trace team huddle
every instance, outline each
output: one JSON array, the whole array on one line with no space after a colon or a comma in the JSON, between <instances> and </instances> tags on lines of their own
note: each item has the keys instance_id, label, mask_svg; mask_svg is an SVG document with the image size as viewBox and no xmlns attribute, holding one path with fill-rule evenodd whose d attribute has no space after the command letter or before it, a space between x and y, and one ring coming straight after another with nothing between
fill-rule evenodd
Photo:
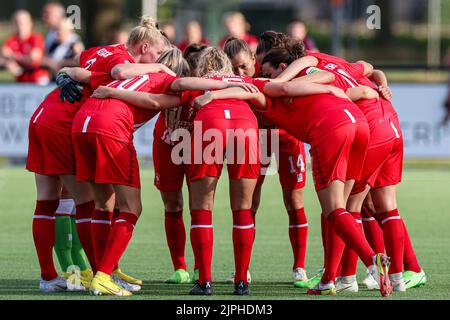
<instances>
[{"instance_id":1,"label":"team huddle","mask_svg":"<svg viewBox=\"0 0 450 320\"><path fill-rule=\"evenodd\" d=\"M382 297L426 284L426 277L418 262L405 225L397 210L396 187L402 180L403 139L398 116L390 101L392 95L385 74L365 61L351 63L334 56L307 51L303 44L282 33L267 31L261 34L255 53L243 39L229 38L222 49L193 43L182 52L170 44L151 18L143 16L141 24L132 29L127 44L90 48L81 53L78 67L61 69L56 81L58 87L47 96L30 119L27 169L35 173L37 199L33 222L33 236L41 270L40 290L44 292L89 290L96 295L129 296L141 289L142 281L124 273L118 266L142 211L138 158L132 141L135 130L157 116L153 139L154 184L160 192L165 211L165 230L174 270L166 283L192 283L191 295L213 295L211 268L214 238L212 214L217 183L226 161L229 179L229 198L233 221L233 242L235 270L227 281L234 283L234 295L250 295L250 266L257 214L265 175L271 154L275 153L283 199L289 218L288 232L293 254L292 274L295 288L305 288L311 295L334 295L338 292L358 292L357 271L358 258L367 266L367 275L362 284L371 290L380 290ZM324 261L323 268L313 277L308 278L305 268L308 227L303 198L306 176L306 157L304 143L309 144L315 188L322 211L321 220ZM190 237L194 258L194 274L188 274L185 258L186 231L183 220L183 186L185 178L188 188L191 223ZM59 277L53 261L54 249L64 273Z\"/></svg>"}]
</instances>

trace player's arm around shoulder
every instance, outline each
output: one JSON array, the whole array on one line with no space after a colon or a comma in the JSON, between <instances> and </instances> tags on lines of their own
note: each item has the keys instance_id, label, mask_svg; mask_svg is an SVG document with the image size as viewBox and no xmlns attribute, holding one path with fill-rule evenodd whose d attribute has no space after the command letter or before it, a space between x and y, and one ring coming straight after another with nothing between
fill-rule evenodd
<instances>
[{"instance_id":1,"label":"player's arm around shoulder","mask_svg":"<svg viewBox=\"0 0 450 320\"><path fill-rule=\"evenodd\" d=\"M173 76L176 74L166 66L162 64L158 63L150 63L146 64L142 63L122 63L124 64L119 64L115 66L111 69L111 77L117 80L127 79L146 74L151 73L158 73L163 72Z\"/></svg>"}]
</instances>

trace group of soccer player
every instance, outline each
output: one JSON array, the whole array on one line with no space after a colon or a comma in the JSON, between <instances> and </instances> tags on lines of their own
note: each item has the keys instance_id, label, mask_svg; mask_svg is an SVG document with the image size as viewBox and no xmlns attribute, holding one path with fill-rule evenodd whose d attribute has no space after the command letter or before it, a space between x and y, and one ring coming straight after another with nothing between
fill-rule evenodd
<instances>
[{"instance_id":1,"label":"group of soccer player","mask_svg":"<svg viewBox=\"0 0 450 320\"><path fill-rule=\"evenodd\" d=\"M193 283L191 295L209 295L213 294L211 269L214 237L212 215L216 187L226 158L229 180L229 194L233 220L233 242L235 269L231 277L236 295L248 295L251 280L249 268L255 235L255 224L267 163L260 164L261 150L277 153L278 171L285 206L289 216L289 234L293 255L293 280L296 287L308 289L307 294L333 295L337 292L358 292L357 263L359 257L368 269L364 283L369 289L378 289L383 296L425 284L426 276L418 263L405 225L397 210L396 189L402 177L403 140L398 117L390 101L392 95L384 73L365 62L350 63L338 57L305 51L303 44L281 33L266 31L260 37L256 53L242 39L230 38L221 49L193 43L182 52L172 46L150 17L143 17L140 24L132 29L127 44L90 48L80 54L78 67L61 69L57 79L58 87L47 96L30 119L27 169L35 173L37 199L33 222L33 236L41 270L40 290L44 292L89 290L96 295L128 296L141 289L142 281L124 273L119 267L119 262L128 245L142 210L138 161L133 142L134 131L158 115L153 135L154 184L160 192L165 212L165 231L174 269L166 283ZM304 143L309 144L315 188L322 209L321 220L324 255L323 269L315 276L307 279L305 264L308 224L304 207L303 193L306 177L306 157ZM183 220L183 185L185 176L188 188L191 221L190 238L195 260L194 273L190 276L185 261L186 232ZM71 242L81 244L90 266L83 262L81 250L70 260L70 245L58 245L57 234L68 228L57 222L59 216L72 217ZM53 260L54 247L63 270L63 277L58 276ZM182 161L175 161L183 143L194 153L181 155ZM232 133L245 132L243 139ZM279 142L274 151L271 139ZM269 138L261 138L262 128ZM234 144L234 153L227 149Z\"/></svg>"}]
</instances>

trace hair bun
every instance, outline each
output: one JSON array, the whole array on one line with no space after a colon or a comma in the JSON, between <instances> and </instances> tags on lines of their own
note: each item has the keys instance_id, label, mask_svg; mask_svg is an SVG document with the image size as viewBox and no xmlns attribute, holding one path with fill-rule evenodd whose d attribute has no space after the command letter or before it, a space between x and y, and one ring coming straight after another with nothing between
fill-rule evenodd
<instances>
[{"instance_id":1,"label":"hair bun","mask_svg":"<svg viewBox=\"0 0 450 320\"><path fill-rule=\"evenodd\" d=\"M141 21L140 24L142 27L149 28L156 28L156 24L155 20L151 17L147 15L145 15L141 17Z\"/></svg>"}]
</instances>

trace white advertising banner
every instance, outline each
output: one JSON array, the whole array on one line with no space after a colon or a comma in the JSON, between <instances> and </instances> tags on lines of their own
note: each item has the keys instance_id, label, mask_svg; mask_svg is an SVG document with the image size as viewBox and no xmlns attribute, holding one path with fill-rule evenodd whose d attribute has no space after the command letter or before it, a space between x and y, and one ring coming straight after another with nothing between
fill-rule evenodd
<instances>
[{"instance_id":1,"label":"white advertising banner","mask_svg":"<svg viewBox=\"0 0 450 320\"><path fill-rule=\"evenodd\" d=\"M412 158L429 159L438 158L450 158L450 125L444 126L441 124L445 114L443 106L448 90L447 86L443 84L397 84L391 86L394 94L392 102L398 112L404 137L405 147L405 158Z\"/></svg>"},{"instance_id":2,"label":"white advertising banner","mask_svg":"<svg viewBox=\"0 0 450 320\"><path fill-rule=\"evenodd\" d=\"M392 84L394 94L393 103L399 114L405 141L405 157L427 159L438 158L450 158L450 126L442 127L441 122L444 116L443 101L445 100L448 88L445 84L426 85L418 84ZM0 89L0 157L25 157L27 153L28 135L28 123L31 115L46 95L52 90L52 86L43 86L12 84L1 84ZM153 130L155 119L137 131L135 135L135 145L140 156L151 157L152 153Z\"/></svg>"}]
</instances>

